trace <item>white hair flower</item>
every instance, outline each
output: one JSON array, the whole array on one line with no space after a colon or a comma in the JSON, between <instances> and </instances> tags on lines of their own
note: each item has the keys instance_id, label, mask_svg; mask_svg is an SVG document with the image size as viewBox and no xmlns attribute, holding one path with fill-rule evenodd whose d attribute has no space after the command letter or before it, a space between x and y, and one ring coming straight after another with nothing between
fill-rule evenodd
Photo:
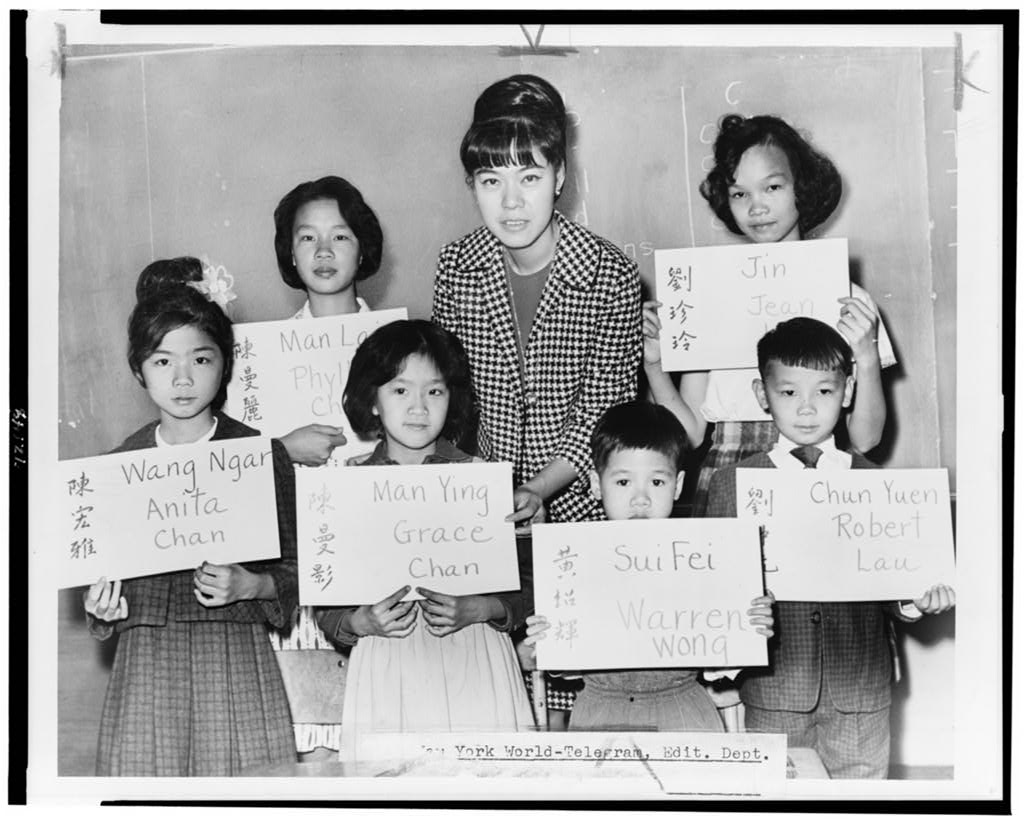
<instances>
[{"instance_id":1,"label":"white hair flower","mask_svg":"<svg viewBox=\"0 0 1024 821\"><path fill-rule=\"evenodd\" d=\"M234 278L226 269L224 265L214 265L205 255L202 260L203 280L187 283L206 296L208 300L215 302L226 312L228 303L235 299L237 295L233 291Z\"/></svg>"}]
</instances>

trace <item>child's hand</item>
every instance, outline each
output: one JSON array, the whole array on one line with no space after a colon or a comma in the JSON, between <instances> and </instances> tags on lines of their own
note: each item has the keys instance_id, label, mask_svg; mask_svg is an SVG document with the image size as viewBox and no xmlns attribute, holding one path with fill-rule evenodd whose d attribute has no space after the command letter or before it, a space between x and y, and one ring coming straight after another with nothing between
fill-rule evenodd
<instances>
[{"instance_id":1,"label":"child's hand","mask_svg":"<svg viewBox=\"0 0 1024 821\"><path fill-rule=\"evenodd\" d=\"M642 308L643 326L643 360L645 366L659 365L661 361L660 338L661 323L657 313L657 308L661 307L661 303L655 300L644 301Z\"/></svg>"},{"instance_id":2,"label":"child's hand","mask_svg":"<svg viewBox=\"0 0 1024 821\"><path fill-rule=\"evenodd\" d=\"M765 595L759 596L752 599L750 608L747 612L749 624L756 625L755 632L770 639L774 634L774 621L772 610L775 600L771 591L766 591Z\"/></svg>"},{"instance_id":3,"label":"child's hand","mask_svg":"<svg viewBox=\"0 0 1024 821\"><path fill-rule=\"evenodd\" d=\"M508 515L505 520L516 523L515 533L520 534L529 534L533 523L542 523L546 521L546 511L541 496L525 485L514 490L513 498L514 512Z\"/></svg>"},{"instance_id":4,"label":"child's hand","mask_svg":"<svg viewBox=\"0 0 1024 821\"><path fill-rule=\"evenodd\" d=\"M354 611L350 619L351 632L358 636L375 635L387 638L405 638L413 632L417 615L415 601L401 602L402 598L409 593L411 587L406 585L374 605L362 605Z\"/></svg>"},{"instance_id":5,"label":"child's hand","mask_svg":"<svg viewBox=\"0 0 1024 821\"><path fill-rule=\"evenodd\" d=\"M854 358L860 368L878 358L877 338L878 334L878 314L871 305L857 297L843 297L838 300L842 305L837 328L851 346Z\"/></svg>"},{"instance_id":6,"label":"child's hand","mask_svg":"<svg viewBox=\"0 0 1024 821\"><path fill-rule=\"evenodd\" d=\"M946 611L955 607L955 590L950 586L943 584L938 584L926 591L923 596L913 601L914 605L925 615L935 615Z\"/></svg>"},{"instance_id":7,"label":"child's hand","mask_svg":"<svg viewBox=\"0 0 1024 821\"><path fill-rule=\"evenodd\" d=\"M308 466L319 466L326 463L336 447L346 444L347 440L341 427L319 424L311 424L294 430L280 439L292 462Z\"/></svg>"},{"instance_id":8,"label":"child's hand","mask_svg":"<svg viewBox=\"0 0 1024 821\"><path fill-rule=\"evenodd\" d=\"M433 635L442 636L452 634L471 624L489 621L503 616L505 611L499 600L492 596L478 595L455 596L444 594L426 588L416 587L417 592L425 598L419 602L428 629Z\"/></svg>"},{"instance_id":9,"label":"child's hand","mask_svg":"<svg viewBox=\"0 0 1024 821\"><path fill-rule=\"evenodd\" d=\"M536 642L542 640L550 626L549 622L542 615L534 614L526 618L526 631L525 638L516 645L516 649L522 669L526 671L536 670Z\"/></svg>"},{"instance_id":10,"label":"child's hand","mask_svg":"<svg viewBox=\"0 0 1024 821\"><path fill-rule=\"evenodd\" d=\"M261 574L251 572L239 564L215 565L204 561L202 565L196 569L193 575L194 596L201 605L208 608L228 605L239 601L260 598Z\"/></svg>"},{"instance_id":11,"label":"child's hand","mask_svg":"<svg viewBox=\"0 0 1024 821\"><path fill-rule=\"evenodd\" d=\"M121 581L107 582L105 577L101 577L83 596L84 605L87 613L104 622L111 622L125 619L128 615L128 606L126 598L121 593Z\"/></svg>"}]
</instances>

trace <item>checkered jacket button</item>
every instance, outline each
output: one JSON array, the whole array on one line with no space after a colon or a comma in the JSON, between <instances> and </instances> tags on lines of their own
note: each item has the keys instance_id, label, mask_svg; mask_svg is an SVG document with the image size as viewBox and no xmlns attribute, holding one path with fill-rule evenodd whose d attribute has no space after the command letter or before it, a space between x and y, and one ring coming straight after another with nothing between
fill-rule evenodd
<instances>
[{"instance_id":1,"label":"checkered jacket button","mask_svg":"<svg viewBox=\"0 0 1024 821\"><path fill-rule=\"evenodd\" d=\"M814 611L811 615L811 622L818 625L821 621L821 613L818 611Z\"/></svg>"}]
</instances>

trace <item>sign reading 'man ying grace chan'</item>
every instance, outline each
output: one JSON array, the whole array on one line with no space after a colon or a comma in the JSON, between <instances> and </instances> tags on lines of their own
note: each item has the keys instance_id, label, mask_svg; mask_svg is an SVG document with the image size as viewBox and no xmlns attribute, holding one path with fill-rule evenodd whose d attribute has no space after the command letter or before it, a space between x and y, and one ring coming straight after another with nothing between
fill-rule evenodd
<instances>
[{"instance_id":1,"label":"sign reading 'man ying grace chan'","mask_svg":"<svg viewBox=\"0 0 1024 821\"><path fill-rule=\"evenodd\" d=\"M512 512L511 466L507 463L480 463L404 466L326 466L313 470L297 471L296 482L300 600L303 605L356 605L377 603L407 584L412 588L405 600L420 599L417 586L452 596L518 590L520 586L514 526L504 518Z\"/></svg>"},{"instance_id":2,"label":"sign reading 'man ying grace chan'","mask_svg":"<svg viewBox=\"0 0 1024 821\"><path fill-rule=\"evenodd\" d=\"M948 475L944 469L806 470L737 469L737 517L763 526L765 583L779 600L812 601L852 601L913 600L937 583L954 584L955 572Z\"/></svg>"},{"instance_id":3,"label":"sign reading 'man ying grace chan'","mask_svg":"<svg viewBox=\"0 0 1024 821\"><path fill-rule=\"evenodd\" d=\"M275 488L270 440L259 436L164 448L154 448L58 462L57 477L61 536L57 547L57 588L91 585L102 576L111 581L193 568L205 561L220 565L280 557Z\"/></svg>"},{"instance_id":4,"label":"sign reading 'man ying grace chan'","mask_svg":"<svg viewBox=\"0 0 1024 821\"><path fill-rule=\"evenodd\" d=\"M371 451L377 442L356 437L343 410L342 400L352 358L359 344L378 327L407 317L407 309L401 308L318 318L234 324L236 357L224 412L267 435L279 437L307 424L316 423L343 427L348 442L334 449L331 461L341 465L346 458Z\"/></svg>"},{"instance_id":5,"label":"sign reading 'man ying grace chan'","mask_svg":"<svg viewBox=\"0 0 1024 821\"><path fill-rule=\"evenodd\" d=\"M665 519L533 525L533 575L536 613L545 617L551 626L536 646L538 668L550 670L758 666L766 664L766 640L747 621L751 600L763 593L758 527L735 519Z\"/></svg>"},{"instance_id":6,"label":"sign reading 'man ying grace chan'","mask_svg":"<svg viewBox=\"0 0 1024 821\"><path fill-rule=\"evenodd\" d=\"M779 322L798 316L814 317L834 327L839 318L839 298L850 295L847 242L844 238L793 242L750 244L655 250L656 291L660 306L662 367L667 371L683 371L756 367L756 342Z\"/></svg>"}]
</instances>

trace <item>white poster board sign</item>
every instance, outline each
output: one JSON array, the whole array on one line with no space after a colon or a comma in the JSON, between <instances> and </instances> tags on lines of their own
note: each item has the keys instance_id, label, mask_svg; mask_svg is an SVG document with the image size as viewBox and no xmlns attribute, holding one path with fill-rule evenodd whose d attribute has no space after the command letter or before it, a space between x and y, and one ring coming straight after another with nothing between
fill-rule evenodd
<instances>
[{"instance_id":1,"label":"white poster board sign","mask_svg":"<svg viewBox=\"0 0 1024 821\"><path fill-rule=\"evenodd\" d=\"M764 525L765 584L779 600L808 601L862 601L907 600L917 598L936 583L954 584L955 573L948 475L944 469L891 469L834 471L806 470L737 469L737 518Z\"/></svg>"},{"instance_id":2,"label":"white poster board sign","mask_svg":"<svg viewBox=\"0 0 1024 821\"><path fill-rule=\"evenodd\" d=\"M271 441L263 436L163 447L58 462L56 497L62 501L55 514L61 516L62 536L58 546L57 579L59 588L90 585L103 576L112 581L198 567L203 561L225 564L280 557Z\"/></svg>"},{"instance_id":3,"label":"white poster board sign","mask_svg":"<svg viewBox=\"0 0 1024 821\"><path fill-rule=\"evenodd\" d=\"M660 307L662 366L665 372L756 367L757 341L778 323L796 316L814 317L834 326L839 319L839 297L850 296L847 239L832 239L655 250L656 292Z\"/></svg>"},{"instance_id":4,"label":"white poster board sign","mask_svg":"<svg viewBox=\"0 0 1024 821\"><path fill-rule=\"evenodd\" d=\"M412 589L406 600L423 598L415 592L418 586L449 595L464 595L516 590L520 587L514 525L503 520L512 512L511 464L505 463L470 463L409 466L328 466L310 471L296 471L300 600L305 605L355 605L376 603L408 583Z\"/></svg>"},{"instance_id":5,"label":"white poster board sign","mask_svg":"<svg viewBox=\"0 0 1024 821\"><path fill-rule=\"evenodd\" d=\"M316 423L343 427L348 443L334 449L331 462L342 464L348 457L366 453L373 449L376 441L359 439L352 432L341 404L352 358L358 345L375 329L396 320L407 318L407 309L400 308L310 319L243 323L234 324L235 346L234 367L224 410L228 415L258 429L266 436L279 437L307 424Z\"/></svg>"},{"instance_id":6,"label":"white poster board sign","mask_svg":"<svg viewBox=\"0 0 1024 821\"><path fill-rule=\"evenodd\" d=\"M551 626L546 636L536 644L538 668L550 670L760 666L766 664L766 640L746 622L751 600L763 593L758 530L753 524L732 519L665 519L534 525L533 530L533 569L536 612L546 617Z\"/></svg>"}]
</instances>

